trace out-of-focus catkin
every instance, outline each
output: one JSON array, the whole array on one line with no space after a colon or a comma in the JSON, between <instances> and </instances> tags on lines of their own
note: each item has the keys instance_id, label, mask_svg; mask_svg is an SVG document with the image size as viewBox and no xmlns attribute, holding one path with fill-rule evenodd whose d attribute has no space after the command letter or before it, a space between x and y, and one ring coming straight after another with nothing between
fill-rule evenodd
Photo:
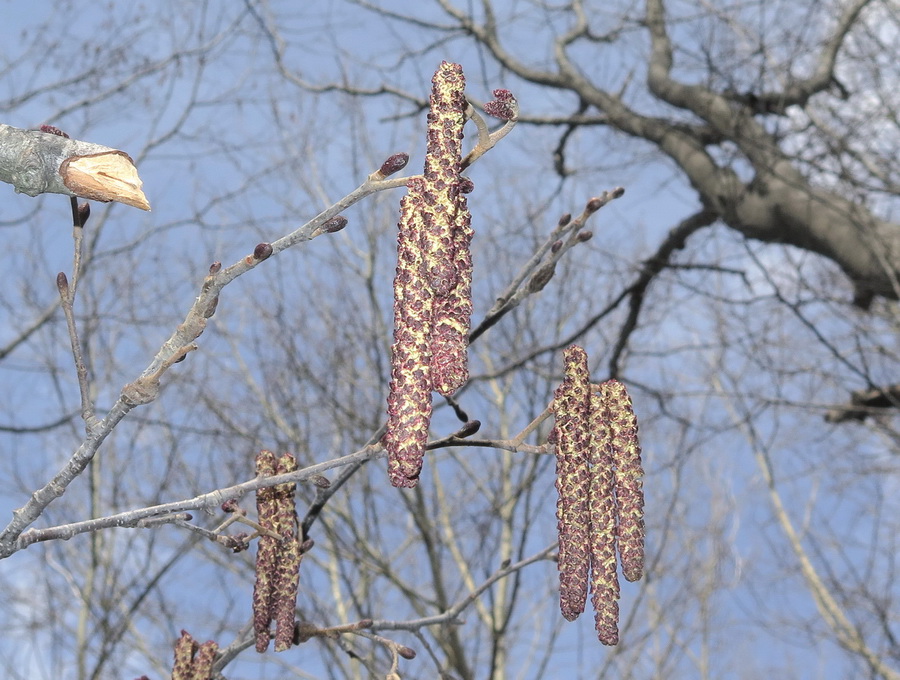
<instances>
[{"instance_id":1,"label":"out-of-focus catkin","mask_svg":"<svg viewBox=\"0 0 900 680\"><path fill-rule=\"evenodd\" d=\"M257 652L266 652L271 635L270 624L275 621L275 652L290 648L294 626L294 617L299 581L299 567L302 555L300 530L297 520L294 495L295 483L287 483L259 489L257 493L258 522L262 528L280 538L264 533L259 538L253 599L253 620ZM256 459L256 474L263 477L292 472L297 469L296 459L289 453L277 459L271 451L261 450Z\"/></svg>"},{"instance_id":2,"label":"out-of-focus catkin","mask_svg":"<svg viewBox=\"0 0 900 680\"><path fill-rule=\"evenodd\" d=\"M277 626L274 637L276 652L287 650L292 645L296 604L299 582L299 569L301 558L300 546L301 542L295 503L295 483L276 485L275 490L277 510L273 529L281 538L278 544L278 557L273 580L271 610L271 616ZM276 474L284 474L297 470L296 459L290 454L285 454L277 460Z\"/></svg>"},{"instance_id":3,"label":"out-of-focus catkin","mask_svg":"<svg viewBox=\"0 0 900 680\"><path fill-rule=\"evenodd\" d=\"M264 534L259 537L257 548L256 571L252 604L254 629L256 637L256 650L261 653L266 651L269 641L269 626L271 619L271 605L275 571L277 567L277 538ZM256 496L258 522L262 527L269 528L275 525L277 513L276 490L272 487L258 489ZM275 453L268 450L261 450L256 457L256 475L262 477L275 475L276 463Z\"/></svg>"},{"instance_id":4,"label":"out-of-focus catkin","mask_svg":"<svg viewBox=\"0 0 900 680\"><path fill-rule=\"evenodd\" d=\"M583 612L587 596L589 572L589 532L590 526L588 500L590 484L588 458L590 445L589 396L589 378L587 356L583 348L573 345L564 350L565 379L556 391L554 402L556 449L556 484L558 492L557 511L559 539L558 565L560 584L560 608L565 619L574 620Z\"/></svg>"}]
</instances>

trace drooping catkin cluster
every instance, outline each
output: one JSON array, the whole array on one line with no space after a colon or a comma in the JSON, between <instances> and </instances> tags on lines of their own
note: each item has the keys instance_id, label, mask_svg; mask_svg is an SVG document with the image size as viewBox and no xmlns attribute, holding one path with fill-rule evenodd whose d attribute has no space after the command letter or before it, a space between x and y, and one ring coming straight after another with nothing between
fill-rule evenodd
<instances>
[{"instance_id":1,"label":"drooping catkin cluster","mask_svg":"<svg viewBox=\"0 0 900 680\"><path fill-rule=\"evenodd\" d=\"M557 469L560 595L561 613L569 620L574 620L584 609L589 582L598 638L604 644L613 645L618 643L618 609L619 587L616 553L617 549L625 578L631 582L640 579L643 573L644 541L642 470L636 420L630 400L623 384L614 379L595 386L589 383L587 356L582 348L574 345L564 350L565 379L556 391L553 405L555 421L552 437L556 444Z\"/></svg>"},{"instance_id":2,"label":"drooping catkin cluster","mask_svg":"<svg viewBox=\"0 0 900 680\"><path fill-rule=\"evenodd\" d=\"M398 226L398 260L394 285L394 338L387 428L383 443L388 452L390 481L396 487L415 487L421 470L431 415L431 390L450 396L468 377L466 352L471 311L471 285L472 267L469 245L473 234L464 194L472 189L471 182L461 176L463 127L466 119L465 80L460 65L443 62L434 76L428 119L428 136L424 176L408 181L408 192L401 202L401 214Z\"/></svg>"},{"instance_id":3,"label":"drooping catkin cluster","mask_svg":"<svg viewBox=\"0 0 900 680\"><path fill-rule=\"evenodd\" d=\"M172 675L172 680L209 680L212 676L212 668L219 646L213 641L208 641L202 644L197 643L187 631L181 630L181 636L175 645L174 654L174 665Z\"/></svg>"},{"instance_id":4,"label":"drooping catkin cluster","mask_svg":"<svg viewBox=\"0 0 900 680\"><path fill-rule=\"evenodd\" d=\"M574 345L564 350L565 366L565 379L556 391L554 403L557 456L556 483L558 493L557 510L559 541L560 604L563 616L571 621L582 613L587 595L589 567L589 532L590 528L588 508L590 478L588 460L588 450L590 446L589 411L589 376L586 352L581 348Z\"/></svg>"},{"instance_id":5,"label":"drooping catkin cluster","mask_svg":"<svg viewBox=\"0 0 900 680\"><path fill-rule=\"evenodd\" d=\"M270 638L270 623L275 622L275 652L283 651L291 647L299 577L299 567L302 555L300 535L294 500L295 483L288 483L259 489L257 493L258 522L262 528L280 537L276 539L273 535L261 534L259 539L253 599L253 620L256 637L256 650L261 653L267 650ZM261 450L256 459L257 476L269 476L291 472L297 469L296 459L289 453L277 458L272 451Z\"/></svg>"}]
</instances>

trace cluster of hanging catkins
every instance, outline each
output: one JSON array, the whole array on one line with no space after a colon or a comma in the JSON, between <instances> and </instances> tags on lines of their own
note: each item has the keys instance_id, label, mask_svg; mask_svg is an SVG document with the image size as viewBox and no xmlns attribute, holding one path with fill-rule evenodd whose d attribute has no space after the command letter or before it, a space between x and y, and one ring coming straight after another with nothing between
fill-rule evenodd
<instances>
[{"instance_id":1,"label":"cluster of hanging catkins","mask_svg":"<svg viewBox=\"0 0 900 680\"><path fill-rule=\"evenodd\" d=\"M604 645L615 645L618 641L618 607L619 589L616 549L627 581L636 581L643 575L644 535L641 452L637 436L637 425L630 399L622 383L613 379L596 386L590 383L587 354L583 348L573 345L564 350L565 379L557 389L553 405L555 420L553 435L556 443L559 549L560 606L563 616L571 622L584 611L589 582L598 638Z\"/></svg>"},{"instance_id":2,"label":"cluster of hanging catkins","mask_svg":"<svg viewBox=\"0 0 900 680\"><path fill-rule=\"evenodd\" d=\"M258 522L265 531L259 537L253 598L253 622L256 638L256 650L261 653L267 650L270 638L270 625L274 621L276 626L274 635L276 652L288 649L292 643L296 602L299 582L299 568L303 550L296 512L294 495L295 483L287 483L257 490L256 494ZM271 451L262 450L256 456L256 471L258 476L269 476L288 473L297 470L296 458L287 453L278 458Z\"/></svg>"},{"instance_id":3,"label":"cluster of hanging catkins","mask_svg":"<svg viewBox=\"0 0 900 680\"><path fill-rule=\"evenodd\" d=\"M387 427L383 442L388 454L390 482L396 487L415 487L421 470L431 415L431 391L450 396L468 377L467 358L468 333L472 308L471 297L472 264L469 247L473 233L465 195L473 189L471 181L461 176L463 127L466 119L465 81L461 66L443 61L432 81L424 176L409 179L408 192L401 202L398 236L398 260L394 285L394 327Z\"/></svg>"},{"instance_id":4,"label":"cluster of hanging catkins","mask_svg":"<svg viewBox=\"0 0 900 680\"><path fill-rule=\"evenodd\" d=\"M218 648L218 644L213 641L208 641L202 644L198 644L187 631L181 630L181 636L175 645L174 657L175 657L172 675L172 680L210 680L212 673L212 668Z\"/></svg>"}]
</instances>

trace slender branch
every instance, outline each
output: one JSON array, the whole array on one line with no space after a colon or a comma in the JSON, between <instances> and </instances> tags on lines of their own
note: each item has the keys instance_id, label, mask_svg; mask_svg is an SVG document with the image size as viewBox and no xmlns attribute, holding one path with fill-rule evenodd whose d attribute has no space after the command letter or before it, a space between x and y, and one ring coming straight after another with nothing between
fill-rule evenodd
<instances>
[{"instance_id":1,"label":"slender branch","mask_svg":"<svg viewBox=\"0 0 900 680\"><path fill-rule=\"evenodd\" d=\"M223 270L220 263L214 263L201 287L200 293L183 321L162 346L154 358L138 378L124 387L119 397L106 416L89 427L86 437L67 462L44 486L34 492L26 504L13 512L13 518L0 534L0 560L21 548L17 539L42 513L47 506L64 493L69 484L80 475L94 456L102 443L125 416L136 406L152 402L159 394L161 376L173 365L198 347L194 342L205 330L208 320L215 312L220 292L231 282L274 254L327 232L326 223L348 207L376 192L404 185L405 179L385 179L380 170L371 174L361 186L291 233L270 244L261 244L250 254ZM39 133L51 139L69 141L55 135ZM176 512L186 508L176 507L165 512Z\"/></svg>"},{"instance_id":2,"label":"slender branch","mask_svg":"<svg viewBox=\"0 0 900 680\"><path fill-rule=\"evenodd\" d=\"M476 601L486 590L503 578L531 564L544 560L550 559L558 548L558 542L555 541L544 549L527 558L511 564L504 564L479 586L442 613L431 616L405 621L373 620L371 630L405 630L414 631L423 627L448 624L460 625L464 622L459 618L463 611Z\"/></svg>"}]
</instances>

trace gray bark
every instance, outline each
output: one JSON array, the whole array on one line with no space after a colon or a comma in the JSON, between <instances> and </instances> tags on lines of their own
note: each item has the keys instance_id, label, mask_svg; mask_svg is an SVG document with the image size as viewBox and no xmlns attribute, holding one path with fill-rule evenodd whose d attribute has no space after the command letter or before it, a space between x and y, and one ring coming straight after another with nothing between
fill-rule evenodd
<instances>
[{"instance_id":1,"label":"gray bark","mask_svg":"<svg viewBox=\"0 0 900 680\"><path fill-rule=\"evenodd\" d=\"M62 162L71 157L117 151L108 147L72 139L36 130L27 130L0 124L0 180L12 185L16 192L34 196L44 193L53 193L75 196L65 185L59 171Z\"/></svg>"}]
</instances>

